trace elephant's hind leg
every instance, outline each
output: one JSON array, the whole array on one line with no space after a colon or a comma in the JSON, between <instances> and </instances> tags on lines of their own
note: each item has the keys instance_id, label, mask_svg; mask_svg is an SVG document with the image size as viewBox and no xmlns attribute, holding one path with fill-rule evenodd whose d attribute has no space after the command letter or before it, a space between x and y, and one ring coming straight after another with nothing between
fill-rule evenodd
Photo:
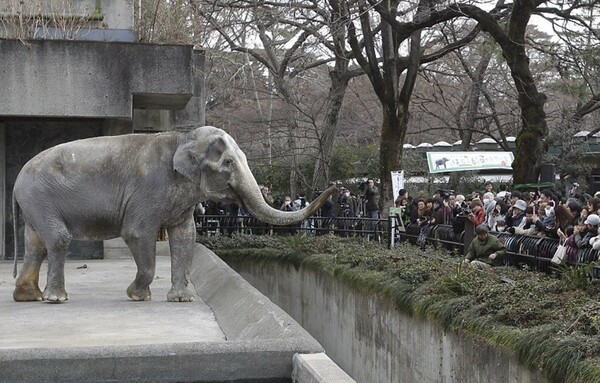
<instances>
[{"instance_id":1,"label":"elephant's hind leg","mask_svg":"<svg viewBox=\"0 0 600 383\"><path fill-rule=\"evenodd\" d=\"M65 289L64 267L68 249L71 240L71 236L65 227L53 230L52 234L54 237L46 241L48 252L48 263L47 284L43 293L43 299L52 302L62 302L68 300L68 295Z\"/></svg>"},{"instance_id":2,"label":"elephant's hind leg","mask_svg":"<svg viewBox=\"0 0 600 383\"><path fill-rule=\"evenodd\" d=\"M42 301L42 293L39 287L39 273L42 262L47 253L46 247L36 231L28 225L25 225L25 248L24 263L16 282L16 286L13 295L14 301Z\"/></svg>"}]
</instances>

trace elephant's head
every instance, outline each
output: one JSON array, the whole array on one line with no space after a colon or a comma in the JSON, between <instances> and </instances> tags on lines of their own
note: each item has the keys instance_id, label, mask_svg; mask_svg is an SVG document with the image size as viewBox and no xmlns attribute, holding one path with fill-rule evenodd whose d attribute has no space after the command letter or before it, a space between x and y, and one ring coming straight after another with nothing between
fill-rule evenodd
<instances>
[{"instance_id":1,"label":"elephant's head","mask_svg":"<svg viewBox=\"0 0 600 383\"><path fill-rule=\"evenodd\" d=\"M253 216L264 222L276 225L286 225L299 222L315 214L328 197L336 190L335 186L330 187L314 201L302 210L293 212L285 212L273 208L266 203L258 185L248 165L246 157L232 137L223 130L209 126L205 126L192 131L181 138L173 159L174 170L193 182L199 184L204 199L218 201L236 201L246 207Z\"/></svg>"}]
</instances>

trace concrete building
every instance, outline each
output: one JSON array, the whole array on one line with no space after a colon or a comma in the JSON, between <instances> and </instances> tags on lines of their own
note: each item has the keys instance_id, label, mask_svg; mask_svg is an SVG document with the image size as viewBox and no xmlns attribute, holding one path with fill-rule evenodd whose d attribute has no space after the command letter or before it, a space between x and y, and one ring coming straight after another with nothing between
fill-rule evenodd
<instances>
[{"instance_id":1,"label":"concrete building","mask_svg":"<svg viewBox=\"0 0 600 383\"><path fill-rule=\"evenodd\" d=\"M69 27L57 19L48 2L40 1L21 2L9 0L0 0L0 82L3 90L0 94L0 210L6 219L0 221L0 259L10 259L13 255L13 227L11 205L12 188L19 170L32 157L46 148L71 140L99 136L141 132L190 129L192 125L204 124L204 57L202 51L195 50L189 45L160 45L135 43L133 2L121 0L95 0L69 1ZM101 258L103 246L102 242L73 242L70 251L71 256L87 258ZM42 20L25 28L14 22L17 13L29 21Z\"/></svg>"}]
</instances>

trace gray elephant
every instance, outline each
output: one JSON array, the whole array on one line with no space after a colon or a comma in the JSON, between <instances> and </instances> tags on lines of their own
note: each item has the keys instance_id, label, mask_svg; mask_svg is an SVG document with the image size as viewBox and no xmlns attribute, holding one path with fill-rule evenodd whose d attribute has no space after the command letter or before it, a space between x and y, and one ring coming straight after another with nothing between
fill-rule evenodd
<instances>
[{"instance_id":1,"label":"gray elephant","mask_svg":"<svg viewBox=\"0 0 600 383\"><path fill-rule=\"evenodd\" d=\"M168 301L194 301L194 295L188 288L188 270L195 240L194 206L203 200L234 201L244 205L258 220L277 225L287 225L302 221L315 213L335 188L331 188L313 203L302 210L294 212L283 212L272 208L265 203L258 185L250 170L245 156L231 136L222 130L207 126L198 128L188 133L134 134L78 140L53 147L37 155L23 167L16 180L13 195L13 214L15 222L19 222L20 210L25 224L25 249L24 264L17 279L13 297L17 301L65 301L69 299L64 284L64 266L68 245L72 239L99 240L122 237L132 252L137 266L137 274L125 293L133 300L150 300L151 294L149 286L154 279L155 269L156 235L161 226L167 229L171 254L171 288L167 296ZM40 267L46 255L48 259L47 284L43 293L38 287ZM18 231L15 223L15 274Z\"/></svg>"}]
</instances>

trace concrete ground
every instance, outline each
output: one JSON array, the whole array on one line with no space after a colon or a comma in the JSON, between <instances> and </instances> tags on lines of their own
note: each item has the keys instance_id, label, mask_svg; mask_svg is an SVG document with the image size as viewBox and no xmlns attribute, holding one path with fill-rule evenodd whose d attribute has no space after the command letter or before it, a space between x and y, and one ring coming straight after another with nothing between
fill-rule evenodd
<instances>
[{"instance_id":1,"label":"concrete ground","mask_svg":"<svg viewBox=\"0 0 600 383\"><path fill-rule=\"evenodd\" d=\"M12 262L0 262L0 382L241 382L291 382L294 355L320 353L324 350L307 332L284 312L250 285L212 252L199 244L195 248L190 275L198 299L191 303L173 303L165 301L170 284L170 259L166 243L158 244L156 280L151 284L152 300L144 302L130 301L124 292L135 276L136 268L129 252L118 243L105 246L106 260L66 261L65 278L69 301L62 303L32 302L13 302L12 295L14 285ZM45 263L41 274L40 288L45 288Z\"/></svg>"},{"instance_id":2,"label":"concrete ground","mask_svg":"<svg viewBox=\"0 0 600 383\"><path fill-rule=\"evenodd\" d=\"M174 342L211 342L224 341L225 337L218 324L211 309L199 298L193 303L181 303L167 302L166 297L170 284L170 257L157 257L156 277L151 285L152 301L135 302L128 299L124 292L135 276L136 268L133 259L67 261L65 268L65 279L69 300L64 303L32 302L14 302L12 296L15 281L12 276L12 263L0 262L0 311L2 319L0 323L0 349L36 347L41 348L122 345L163 344ZM43 264L40 280L40 289L45 287L47 263Z\"/></svg>"}]
</instances>

